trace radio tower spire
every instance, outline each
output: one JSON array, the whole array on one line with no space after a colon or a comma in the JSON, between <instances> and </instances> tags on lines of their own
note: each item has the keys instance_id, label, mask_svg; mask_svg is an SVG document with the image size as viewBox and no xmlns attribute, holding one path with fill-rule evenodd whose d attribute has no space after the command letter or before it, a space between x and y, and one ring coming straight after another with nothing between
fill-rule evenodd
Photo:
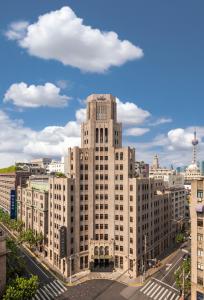
<instances>
[{"instance_id":1,"label":"radio tower spire","mask_svg":"<svg viewBox=\"0 0 204 300\"><path fill-rule=\"evenodd\" d=\"M196 135L196 129L194 129L194 137L192 141L193 149L193 159L192 163L195 164L197 164L197 147L198 143L199 143L197 138Z\"/></svg>"}]
</instances>

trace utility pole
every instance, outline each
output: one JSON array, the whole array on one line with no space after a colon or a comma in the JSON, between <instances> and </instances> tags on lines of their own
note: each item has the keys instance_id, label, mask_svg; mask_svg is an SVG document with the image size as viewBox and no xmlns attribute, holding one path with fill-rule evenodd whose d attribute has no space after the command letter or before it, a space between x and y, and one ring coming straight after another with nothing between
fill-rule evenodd
<instances>
[{"instance_id":1,"label":"utility pole","mask_svg":"<svg viewBox=\"0 0 204 300\"><path fill-rule=\"evenodd\" d=\"M71 275L72 271L72 255L70 255L69 260L70 274L69 280L70 286L72 283L72 273Z\"/></svg>"}]
</instances>

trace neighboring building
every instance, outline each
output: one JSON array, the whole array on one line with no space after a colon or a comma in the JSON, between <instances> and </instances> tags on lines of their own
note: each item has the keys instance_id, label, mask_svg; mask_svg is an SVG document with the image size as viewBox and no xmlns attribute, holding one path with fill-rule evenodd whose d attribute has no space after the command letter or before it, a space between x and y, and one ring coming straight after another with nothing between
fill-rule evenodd
<instances>
[{"instance_id":1,"label":"neighboring building","mask_svg":"<svg viewBox=\"0 0 204 300\"><path fill-rule=\"evenodd\" d=\"M48 182L48 176L31 176L27 181L26 185L22 186L18 186L17 193L17 215L18 219L22 221L25 229L32 229L34 232L39 234L42 233L46 242L48 231L48 191L49 187ZM47 251L45 246L45 256L47 255Z\"/></svg>"},{"instance_id":2,"label":"neighboring building","mask_svg":"<svg viewBox=\"0 0 204 300\"><path fill-rule=\"evenodd\" d=\"M135 164L135 169L136 177L140 177L145 178L149 177L149 164L148 164L143 161L136 161Z\"/></svg>"},{"instance_id":3,"label":"neighboring building","mask_svg":"<svg viewBox=\"0 0 204 300\"><path fill-rule=\"evenodd\" d=\"M175 232L181 229L183 224L188 223L189 219L187 218L188 214L187 209L188 205L187 198L187 193L185 189L184 182L184 176L181 174L172 169L163 168L159 166L159 159L157 155L155 155L153 159L153 163L150 169L150 178L153 178L163 180L164 182L165 189L171 193L172 205L172 219L174 222Z\"/></svg>"},{"instance_id":4,"label":"neighboring building","mask_svg":"<svg viewBox=\"0 0 204 300\"><path fill-rule=\"evenodd\" d=\"M87 98L87 119L81 126L81 147L70 148L68 158L68 171L69 177L50 177L49 182L49 188L48 251L47 261L53 268L65 277L69 276L70 266L73 274L89 268L93 270L103 270L109 266L110 270L114 267L123 271L128 270L134 276L138 276L147 265L148 259L157 258L171 245L172 237L172 205L171 194L166 190L162 180L135 177L135 148L122 147L122 124L117 122L116 98L108 94L99 95L93 94Z\"/></svg>"},{"instance_id":5,"label":"neighboring building","mask_svg":"<svg viewBox=\"0 0 204 300\"><path fill-rule=\"evenodd\" d=\"M6 238L4 232L0 226L0 267L0 297L1 297L5 288L6 284L6 256L7 252L6 247Z\"/></svg>"},{"instance_id":6,"label":"neighboring building","mask_svg":"<svg viewBox=\"0 0 204 300\"><path fill-rule=\"evenodd\" d=\"M192 181L191 197L190 206L191 228L191 299L199 300L204 299L204 179L200 180L196 180Z\"/></svg>"},{"instance_id":7,"label":"neighboring building","mask_svg":"<svg viewBox=\"0 0 204 300\"><path fill-rule=\"evenodd\" d=\"M48 165L51 163L52 159L50 158L40 158L36 159L33 159L29 162L35 164L39 166L44 169L47 169Z\"/></svg>"},{"instance_id":8,"label":"neighboring building","mask_svg":"<svg viewBox=\"0 0 204 300\"><path fill-rule=\"evenodd\" d=\"M30 173L32 175L41 175L46 174L46 170L47 169L43 168L37 164L28 162L24 163L26 162L16 162L15 164L17 168L21 168L22 171L26 171Z\"/></svg>"},{"instance_id":9,"label":"neighboring building","mask_svg":"<svg viewBox=\"0 0 204 300\"><path fill-rule=\"evenodd\" d=\"M65 169L64 158L62 158L61 161L57 161L53 160L51 162L48 166L47 169L48 173L52 174L53 173L63 173L63 174L65 173Z\"/></svg>"},{"instance_id":10,"label":"neighboring building","mask_svg":"<svg viewBox=\"0 0 204 300\"><path fill-rule=\"evenodd\" d=\"M17 186L20 185L24 185L30 174L29 172L25 171L21 171L15 170L17 171L7 172L1 173L1 169L0 172L0 206L4 211L8 212L11 218L16 218L16 194Z\"/></svg>"}]
</instances>

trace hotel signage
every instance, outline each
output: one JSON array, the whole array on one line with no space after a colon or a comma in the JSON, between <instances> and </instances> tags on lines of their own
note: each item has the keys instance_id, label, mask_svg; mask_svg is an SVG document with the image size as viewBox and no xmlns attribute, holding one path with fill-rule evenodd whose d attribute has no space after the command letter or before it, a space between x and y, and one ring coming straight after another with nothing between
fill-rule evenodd
<instances>
[{"instance_id":1,"label":"hotel signage","mask_svg":"<svg viewBox=\"0 0 204 300\"><path fill-rule=\"evenodd\" d=\"M15 190L11 190L10 193L10 218L12 219L16 219L16 194Z\"/></svg>"},{"instance_id":2,"label":"hotel signage","mask_svg":"<svg viewBox=\"0 0 204 300\"><path fill-rule=\"evenodd\" d=\"M66 257L67 253L67 231L65 226L61 226L59 230L59 254L60 258L62 258Z\"/></svg>"}]
</instances>

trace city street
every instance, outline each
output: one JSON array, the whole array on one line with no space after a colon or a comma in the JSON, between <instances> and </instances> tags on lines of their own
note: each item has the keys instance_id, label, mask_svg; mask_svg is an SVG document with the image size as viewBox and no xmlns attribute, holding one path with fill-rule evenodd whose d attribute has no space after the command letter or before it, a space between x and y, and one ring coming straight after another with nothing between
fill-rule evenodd
<instances>
[{"instance_id":1,"label":"city street","mask_svg":"<svg viewBox=\"0 0 204 300\"><path fill-rule=\"evenodd\" d=\"M18 245L19 252L19 256L23 257L25 264L27 275L34 274L32 275L37 275L39 279L39 287L37 292L33 300L50 300L55 299L61 294L63 293L68 289L57 279L45 268L43 266L40 262L38 262L36 258L30 255L29 251L24 247L22 245ZM5 226L4 225L4 230L9 237L14 238L12 234L7 230Z\"/></svg>"},{"instance_id":2,"label":"city street","mask_svg":"<svg viewBox=\"0 0 204 300\"><path fill-rule=\"evenodd\" d=\"M103 279L90 280L72 287L67 287L62 284L63 283L54 277L36 258L32 256L26 248L21 245L18 246L20 255L22 256L25 262L27 274L33 274L38 276L40 283L39 288L33 300L50 300L54 299L65 300L65 299L70 300L74 299L81 300L97 299L98 300L122 300L126 299L131 300L147 300L151 299L156 300L178 300L179 298L180 292L176 286L174 274L181 264L182 263L184 254L190 249L190 241L188 241L183 249L179 249L168 261L164 266L159 269L156 273L147 280L143 286L132 285L131 287L119 282ZM13 238L10 232L4 227L7 234Z\"/></svg>"},{"instance_id":3,"label":"city street","mask_svg":"<svg viewBox=\"0 0 204 300\"><path fill-rule=\"evenodd\" d=\"M66 293L65 293L56 299L61 300L95 300L93 299L102 300L122 300L126 299L131 300L148 300L152 299L157 300L178 300L179 298L180 292L176 286L175 281L174 272L178 269L181 264L183 260L183 256L189 249L190 245L189 240L186 244L185 250L180 249L172 256L164 266L151 277L149 278L143 286L133 285L128 286L118 282L103 279L91 280L75 286L69 288Z\"/></svg>"}]
</instances>

